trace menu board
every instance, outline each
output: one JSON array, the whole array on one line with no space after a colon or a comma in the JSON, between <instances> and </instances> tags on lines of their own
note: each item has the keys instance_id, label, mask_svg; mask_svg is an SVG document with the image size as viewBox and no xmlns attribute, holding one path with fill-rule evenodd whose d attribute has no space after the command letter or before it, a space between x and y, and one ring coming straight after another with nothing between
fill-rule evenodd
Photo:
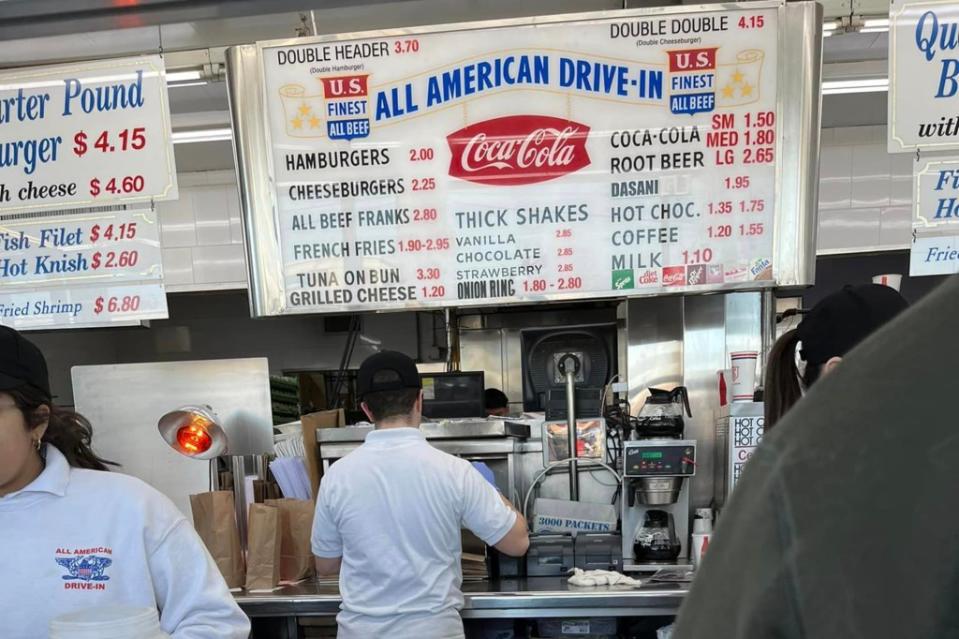
<instances>
[{"instance_id":1,"label":"menu board","mask_svg":"<svg viewBox=\"0 0 959 639\"><path fill-rule=\"evenodd\" d=\"M13 70L0 73L0 323L23 330L84 327L132 323L167 316L158 225L152 201L177 198L177 190L164 62L159 55L145 56Z\"/></svg>"},{"instance_id":2,"label":"menu board","mask_svg":"<svg viewBox=\"0 0 959 639\"><path fill-rule=\"evenodd\" d=\"M959 157L939 157L919 160L915 163L913 204L914 208L912 243L910 255L910 276L919 276L954 274L959 272Z\"/></svg>"},{"instance_id":3,"label":"menu board","mask_svg":"<svg viewBox=\"0 0 959 639\"><path fill-rule=\"evenodd\" d=\"M28 217L8 216L9 220L0 220L0 323L20 329L31 329L87 326L134 322L167 317L167 305L163 283L159 230L155 212L149 209L119 210L109 207L67 214L45 214Z\"/></svg>"},{"instance_id":4,"label":"menu board","mask_svg":"<svg viewBox=\"0 0 959 639\"><path fill-rule=\"evenodd\" d=\"M959 148L959 119L955 107L959 94L959 61L955 53L957 24L959 20L959 5L953 2L934 1L891 0L890 4L889 47L888 149L890 153L909 152L917 150L950 150Z\"/></svg>"},{"instance_id":5,"label":"menu board","mask_svg":"<svg viewBox=\"0 0 959 639\"><path fill-rule=\"evenodd\" d=\"M782 4L760 3L703 10L625 12L501 25L468 25L352 38L344 36L256 45L257 115L249 116L236 61L230 70L246 210L255 312L271 314L413 309L768 287L774 285L782 143L780 60ZM250 153L246 125L263 128L266 145ZM260 291L271 289L271 300L260 309Z\"/></svg>"},{"instance_id":6,"label":"menu board","mask_svg":"<svg viewBox=\"0 0 959 639\"><path fill-rule=\"evenodd\" d=\"M0 212L50 210L169 199L178 197L164 64L159 55L12 70L0 73Z\"/></svg>"}]
</instances>

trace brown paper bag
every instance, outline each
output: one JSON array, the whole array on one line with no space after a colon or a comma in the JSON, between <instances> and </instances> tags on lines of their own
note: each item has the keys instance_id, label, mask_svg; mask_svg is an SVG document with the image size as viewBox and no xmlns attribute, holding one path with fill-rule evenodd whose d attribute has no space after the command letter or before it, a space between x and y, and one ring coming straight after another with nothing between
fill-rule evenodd
<instances>
[{"instance_id":1,"label":"brown paper bag","mask_svg":"<svg viewBox=\"0 0 959 639\"><path fill-rule=\"evenodd\" d=\"M314 576L315 568L311 545L312 524L314 512L314 504L310 501L291 499L267 499L265 504L277 507L280 511L280 524L282 533L280 577L282 581L298 581Z\"/></svg>"},{"instance_id":2,"label":"brown paper bag","mask_svg":"<svg viewBox=\"0 0 959 639\"><path fill-rule=\"evenodd\" d=\"M316 501L320 479L322 475L322 464L319 454L319 447L316 435L316 428L332 428L345 426L345 415L343 409L338 409L311 413L301 417L303 432L304 448L306 453L305 460L310 481L313 501Z\"/></svg>"},{"instance_id":3,"label":"brown paper bag","mask_svg":"<svg viewBox=\"0 0 959 639\"><path fill-rule=\"evenodd\" d=\"M243 558L236 518L233 493L229 491L217 491L198 494L190 496L191 506L195 528L214 560L229 588L242 588L245 579Z\"/></svg>"},{"instance_id":4,"label":"brown paper bag","mask_svg":"<svg viewBox=\"0 0 959 639\"><path fill-rule=\"evenodd\" d=\"M281 559L281 539L280 510L276 507L263 504L251 504L249 510L248 544L246 586L246 590L271 590L279 584Z\"/></svg>"}]
</instances>

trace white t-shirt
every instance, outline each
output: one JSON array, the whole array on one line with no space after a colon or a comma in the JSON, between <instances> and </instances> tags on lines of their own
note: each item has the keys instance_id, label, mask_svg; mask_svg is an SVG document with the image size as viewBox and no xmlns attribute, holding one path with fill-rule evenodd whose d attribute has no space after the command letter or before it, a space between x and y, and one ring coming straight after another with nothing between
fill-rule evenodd
<instances>
[{"instance_id":1,"label":"white t-shirt","mask_svg":"<svg viewBox=\"0 0 959 639\"><path fill-rule=\"evenodd\" d=\"M127 605L158 608L162 629L176 639L247 639L251 625L236 603L194 528L167 498L138 479L120 473L73 469L55 446L45 446L46 466L40 476L24 489L0 499L0 547L3 551L4 578L0 579L0 634L6 639L37 639L47 637L50 620L64 613L104 605Z\"/></svg>"},{"instance_id":2,"label":"white t-shirt","mask_svg":"<svg viewBox=\"0 0 959 639\"><path fill-rule=\"evenodd\" d=\"M343 557L339 582L343 602L338 619L340 639L366 639L373 637L440 639L463 637L463 627L458 611L462 606L461 527L467 528L491 546L501 541L514 525L517 515L503 503L497 491L466 461L433 448L417 428L393 428L371 432L362 446L335 463L321 481L312 536L313 553L322 558Z\"/></svg>"}]
</instances>

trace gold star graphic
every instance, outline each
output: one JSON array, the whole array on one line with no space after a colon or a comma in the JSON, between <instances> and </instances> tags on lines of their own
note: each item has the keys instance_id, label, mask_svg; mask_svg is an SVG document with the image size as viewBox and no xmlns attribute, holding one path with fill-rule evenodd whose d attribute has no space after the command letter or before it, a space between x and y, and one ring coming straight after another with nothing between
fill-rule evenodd
<instances>
[{"instance_id":1,"label":"gold star graphic","mask_svg":"<svg viewBox=\"0 0 959 639\"><path fill-rule=\"evenodd\" d=\"M752 95L753 87L747 83L742 86L741 91L743 97L749 96Z\"/></svg>"},{"instance_id":2,"label":"gold star graphic","mask_svg":"<svg viewBox=\"0 0 959 639\"><path fill-rule=\"evenodd\" d=\"M737 69L734 73L732 77L732 82L735 83L742 83L744 79L744 75Z\"/></svg>"},{"instance_id":3,"label":"gold star graphic","mask_svg":"<svg viewBox=\"0 0 959 639\"><path fill-rule=\"evenodd\" d=\"M301 118L298 117L291 120L292 127L295 129L301 129L302 127L303 122Z\"/></svg>"},{"instance_id":4,"label":"gold star graphic","mask_svg":"<svg viewBox=\"0 0 959 639\"><path fill-rule=\"evenodd\" d=\"M730 99L734 97L734 87L728 83L722 90L722 96L725 98L730 98Z\"/></svg>"},{"instance_id":5,"label":"gold star graphic","mask_svg":"<svg viewBox=\"0 0 959 639\"><path fill-rule=\"evenodd\" d=\"M304 116L309 114L311 110L311 107L304 103L299 109L300 114Z\"/></svg>"},{"instance_id":6,"label":"gold star graphic","mask_svg":"<svg viewBox=\"0 0 959 639\"><path fill-rule=\"evenodd\" d=\"M314 115L309 120L309 122L310 128L314 129L319 127L320 123L320 119L318 118Z\"/></svg>"}]
</instances>

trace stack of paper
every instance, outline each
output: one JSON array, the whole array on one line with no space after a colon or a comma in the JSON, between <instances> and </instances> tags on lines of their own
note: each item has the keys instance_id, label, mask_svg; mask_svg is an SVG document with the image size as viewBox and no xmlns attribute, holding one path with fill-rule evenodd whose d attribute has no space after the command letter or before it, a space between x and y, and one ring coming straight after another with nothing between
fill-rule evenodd
<instances>
[{"instance_id":1,"label":"stack of paper","mask_svg":"<svg viewBox=\"0 0 959 639\"><path fill-rule=\"evenodd\" d=\"M279 485L284 497L293 499L308 500L312 499L309 479L303 459L299 457L280 457L270 463L269 467Z\"/></svg>"}]
</instances>

